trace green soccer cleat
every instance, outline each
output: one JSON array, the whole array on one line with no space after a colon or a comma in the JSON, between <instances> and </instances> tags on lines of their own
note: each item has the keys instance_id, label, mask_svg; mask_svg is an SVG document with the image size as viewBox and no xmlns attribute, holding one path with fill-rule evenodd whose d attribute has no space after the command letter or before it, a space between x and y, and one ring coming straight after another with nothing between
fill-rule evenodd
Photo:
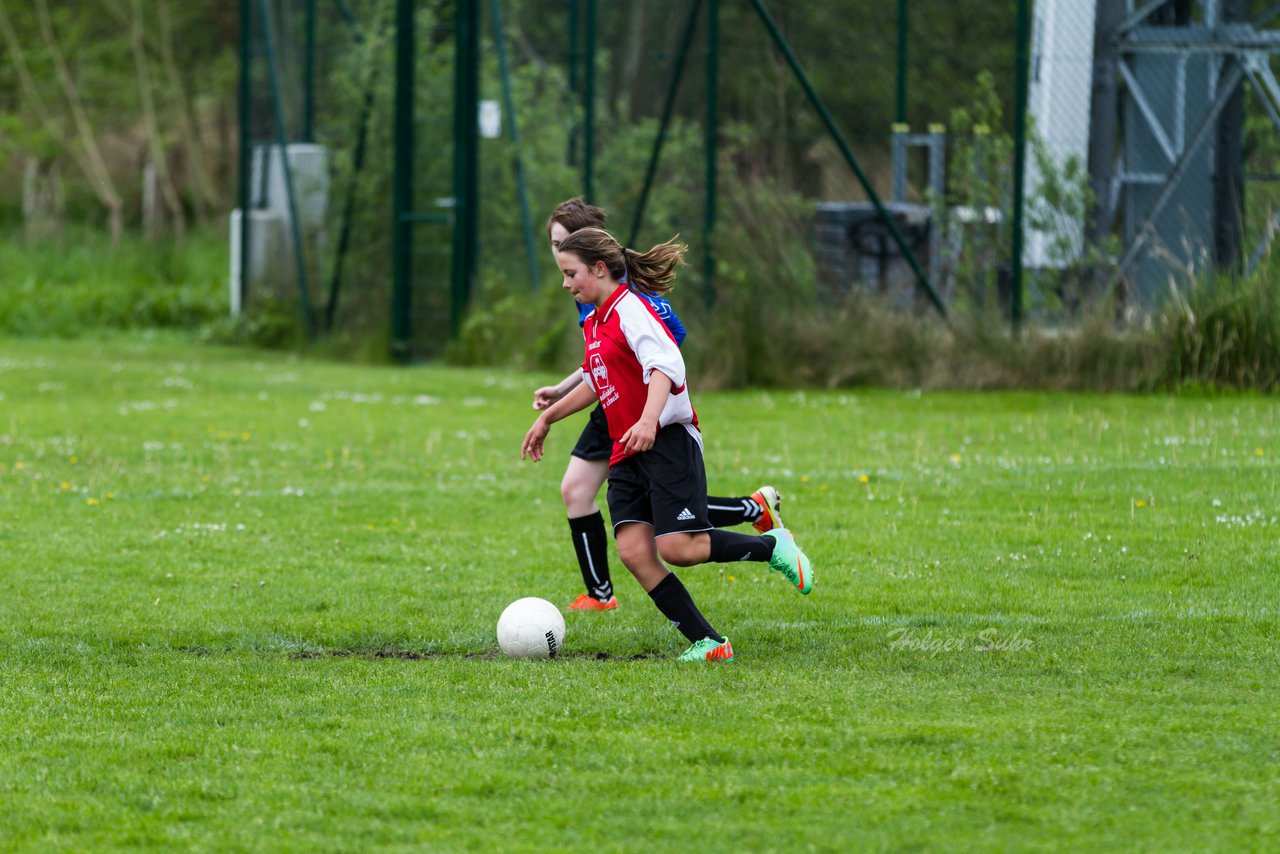
<instances>
[{"instance_id":1,"label":"green soccer cleat","mask_svg":"<svg viewBox=\"0 0 1280 854\"><path fill-rule=\"evenodd\" d=\"M769 560L771 570L779 572L795 585L801 594L808 594L813 589L814 575L812 564L796 543L793 535L786 529L778 528L765 532L762 536L773 539L775 544L774 551Z\"/></svg>"},{"instance_id":2,"label":"green soccer cleat","mask_svg":"<svg viewBox=\"0 0 1280 854\"><path fill-rule=\"evenodd\" d=\"M704 638L695 642L683 653L678 657L678 661L732 661L734 656L733 649L727 637L721 642L711 638Z\"/></svg>"}]
</instances>

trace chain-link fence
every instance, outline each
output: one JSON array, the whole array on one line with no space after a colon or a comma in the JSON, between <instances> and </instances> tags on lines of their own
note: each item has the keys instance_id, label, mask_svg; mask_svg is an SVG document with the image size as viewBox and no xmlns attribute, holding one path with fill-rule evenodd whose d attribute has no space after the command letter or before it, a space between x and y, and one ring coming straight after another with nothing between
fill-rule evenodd
<instances>
[{"instance_id":1,"label":"chain-link fence","mask_svg":"<svg viewBox=\"0 0 1280 854\"><path fill-rule=\"evenodd\" d=\"M443 4L396 0L246 0L245 192L265 227L237 220L254 271L304 293L316 328L389 312L392 334L408 355L438 353L472 308L557 287L543 228L554 204L579 193L606 207L619 238L641 249L678 232L692 247L678 300L692 313L752 287L837 303L853 291L875 291L898 305L936 314L977 307L1058 319L1103 296L1143 311L1212 268L1244 269L1259 263L1273 229L1271 198L1280 97L1270 63L1280 35L1267 29L1276 16L1271 4L1241 0L1010 0L981 6L845 0L796 5L752 0L462 0ZM1020 64L1027 77L1024 121L1018 88ZM279 233L258 247L256 227ZM1019 15L1029 24L1019 50ZM1026 157L1018 194L1018 151Z\"/></svg>"}]
</instances>

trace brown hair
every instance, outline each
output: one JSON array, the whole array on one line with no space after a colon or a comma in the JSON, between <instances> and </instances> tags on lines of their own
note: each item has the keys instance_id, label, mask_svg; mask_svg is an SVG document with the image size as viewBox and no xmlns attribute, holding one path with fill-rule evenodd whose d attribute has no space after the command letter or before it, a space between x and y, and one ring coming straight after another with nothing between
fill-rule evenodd
<instances>
[{"instance_id":1,"label":"brown hair","mask_svg":"<svg viewBox=\"0 0 1280 854\"><path fill-rule=\"evenodd\" d=\"M626 280L633 289L644 294L657 295L670 291L676 277L675 268L682 263L688 247L675 238L665 243L659 244L642 254L623 247L610 233L598 228L588 227L573 232L560 243L559 253L573 253L590 266L602 261L614 279L620 281Z\"/></svg>"},{"instance_id":2,"label":"brown hair","mask_svg":"<svg viewBox=\"0 0 1280 854\"><path fill-rule=\"evenodd\" d=\"M552 225L556 222L560 223L570 234L587 227L602 228L606 221L606 213L602 208L586 203L582 197L575 197L561 203L554 209L547 222L546 227L549 239Z\"/></svg>"}]
</instances>

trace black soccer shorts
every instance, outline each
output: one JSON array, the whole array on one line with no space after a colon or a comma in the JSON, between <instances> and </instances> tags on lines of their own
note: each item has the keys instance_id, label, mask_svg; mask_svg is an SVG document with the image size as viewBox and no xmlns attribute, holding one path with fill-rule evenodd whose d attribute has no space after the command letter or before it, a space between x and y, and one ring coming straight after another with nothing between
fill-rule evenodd
<instances>
[{"instance_id":1,"label":"black soccer shorts","mask_svg":"<svg viewBox=\"0 0 1280 854\"><path fill-rule=\"evenodd\" d=\"M621 524L639 522L653 526L655 538L674 533L688 533L712 530L707 513L706 480L701 447L685 424L673 424L660 429L652 449L626 458L610 468L607 495L608 506L615 533Z\"/></svg>"},{"instance_id":2,"label":"black soccer shorts","mask_svg":"<svg viewBox=\"0 0 1280 854\"><path fill-rule=\"evenodd\" d=\"M611 457L613 442L609 435L606 417L602 406L597 403L596 407L590 413L587 423L570 455L588 461L607 460Z\"/></svg>"}]
</instances>

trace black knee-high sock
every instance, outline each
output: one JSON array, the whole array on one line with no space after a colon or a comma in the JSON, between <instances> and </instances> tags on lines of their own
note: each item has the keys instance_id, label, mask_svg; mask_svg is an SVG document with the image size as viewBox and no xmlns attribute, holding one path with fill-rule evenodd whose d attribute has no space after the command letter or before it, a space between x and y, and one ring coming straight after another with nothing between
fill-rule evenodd
<instances>
[{"instance_id":1,"label":"black knee-high sock","mask_svg":"<svg viewBox=\"0 0 1280 854\"><path fill-rule=\"evenodd\" d=\"M708 517L711 525L717 528L729 527L741 524L754 522L762 513L762 508L756 501L749 497L720 497L708 496Z\"/></svg>"},{"instance_id":2,"label":"black knee-high sock","mask_svg":"<svg viewBox=\"0 0 1280 854\"><path fill-rule=\"evenodd\" d=\"M749 535L719 530L708 531L710 538L710 553L709 562L722 563L745 561L768 561L773 553L775 543L771 538L755 535Z\"/></svg>"},{"instance_id":3,"label":"black knee-high sock","mask_svg":"<svg viewBox=\"0 0 1280 854\"><path fill-rule=\"evenodd\" d=\"M692 643L704 638L712 638L718 641L723 641L723 637L716 632L697 608L686 588L674 573L670 573L648 593L662 614L668 618L683 634Z\"/></svg>"},{"instance_id":4,"label":"black knee-high sock","mask_svg":"<svg viewBox=\"0 0 1280 854\"><path fill-rule=\"evenodd\" d=\"M588 516L568 519L575 550L586 589L589 595L601 601L606 601L614 596L608 564L607 549L607 536L602 514L598 511Z\"/></svg>"}]
</instances>

